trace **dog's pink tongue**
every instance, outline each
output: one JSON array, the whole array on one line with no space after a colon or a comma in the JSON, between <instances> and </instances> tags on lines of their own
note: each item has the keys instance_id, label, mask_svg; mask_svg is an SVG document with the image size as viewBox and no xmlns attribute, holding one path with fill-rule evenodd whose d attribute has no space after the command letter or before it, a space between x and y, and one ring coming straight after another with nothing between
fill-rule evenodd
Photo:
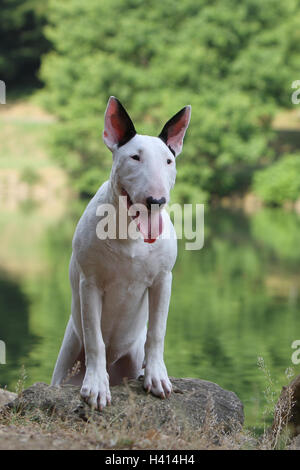
<instances>
[{"instance_id":1,"label":"dog's pink tongue","mask_svg":"<svg viewBox=\"0 0 300 470\"><path fill-rule=\"evenodd\" d=\"M161 213L157 210L149 212L145 211L140 212L139 219L138 227L144 238L144 242L151 243L155 242L155 241L159 236L162 232L162 218Z\"/></svg>"}]
</instances>

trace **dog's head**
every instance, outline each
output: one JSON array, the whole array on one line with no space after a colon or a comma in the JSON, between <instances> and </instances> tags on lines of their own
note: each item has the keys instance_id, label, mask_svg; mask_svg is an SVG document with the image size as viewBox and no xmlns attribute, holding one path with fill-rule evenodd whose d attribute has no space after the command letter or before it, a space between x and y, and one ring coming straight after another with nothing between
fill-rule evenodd
<instances>
[{"instance_id":1,"label":"dog's head","mask_svg":"<svg viewBox=\"0 0 300 470\"><path fill-rule=\"evenodd\" d=\"M145 206L145 211L139 210L139 228L144 237L145 241L155 240L162 230L162 222L160 212L163 207L169 200L170 191L175 182L176 174L176 168L175 159L182 149L184 135L189 124L191 112L191 106L186 106L171 118L165 125L159 136L155 137L137 134L134 126L128 114L120 102L114 97L110 97L105 114L105 125L103 135L104 142L113 153L112 180L113 188L116 194L126 196L128 208L137 204ZM148 236L150 229L152 236Z\"/></svg>"}]
</instances>

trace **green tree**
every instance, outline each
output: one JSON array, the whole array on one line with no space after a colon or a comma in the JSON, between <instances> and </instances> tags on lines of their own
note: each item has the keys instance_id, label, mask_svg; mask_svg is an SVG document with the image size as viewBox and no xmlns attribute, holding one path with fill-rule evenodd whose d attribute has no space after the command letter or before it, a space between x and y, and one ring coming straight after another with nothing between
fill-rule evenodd
<instances>
[{"instance_id":1,"label":"green tree","mask_svg":"<svg viewBox=\"0 0 300 470\"><path fill-rule=\"evenodd\" d=\"M274 160L274 151L270 143L274 137L271 127L272 118L278 106L290 106L290 86L297 70L300 46L299 35L300 27L299 0L267 0L263 3L259 0L199 0L166 1L150 0L90 0L86 3L79 0L58 1L50 0L49 23L45 34L54 47L43 62L41 76L46 84L44 102L59 119L53 138L54 150L57 157L71 175L77 189L83 193L93 193L108 175L111 162L110 154L101 142L102 119L108 97L115 94L129 110L139 133L158 135L165 121L184 105L192 104L192 120L185 143L184 154L180 158L177 190L183 200L191 194L224 194L243 189L249 185L253 171L261 164Z\"/></svg>"},{"instance_id":2,"label":"green tree","mask_svg":"<svg viewBox=\"0 0 300 470\"><path fill-rule=\"evenodd\" d=\"M48 0L41 2L37 0L1 0L1 7L0 38L0 79L5 81L8 86L25 86L37 83L36 73L40 65L41 54L47 51L48 47L48 42L43 33L43 29L45 22L45 16Z\"/></svg>"},{"instance_id":3,"label":"green tree","mask_svg":"<svg viewBox=\"0 0 300 470\"><path fill-rule=\"evenodd\" d=\"M300 154L292 154L290 155L286 155L268 167L257 172L254 177L253 188L256 194L265 202L271 204L281 205L285 202L290 201L296 201L300 196L300 180L299 176L300 172Z\"/></svg>"}]
</instances>

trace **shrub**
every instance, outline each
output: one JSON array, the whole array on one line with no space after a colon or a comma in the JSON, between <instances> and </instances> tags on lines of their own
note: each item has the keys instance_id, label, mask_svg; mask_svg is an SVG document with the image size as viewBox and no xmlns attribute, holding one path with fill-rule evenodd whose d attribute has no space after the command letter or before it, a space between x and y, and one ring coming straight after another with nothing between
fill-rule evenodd
<instances>
[{"instance_id":1,"label":"shrub","mask_svg":"<svg viewBox=\"0 0 300 470\"><path fill-rule=\"evenodd\" d=\"M5 81L9 88L8 90L11 95L11 86L16 87L36 85L37 80L36 73L40 65L40 60L41 54L45 53L48 49L48 42L43 33L43 28L45 24L45 16L47 8L48 0L41 2L38 0L1 0L1 7L0 38L0 79Z\"/></svg>"},{"instance_id":2,"label":"shrub","mask_svg":"<svg viewBox=\"0 0 300 470\"><path fill-rule=\"evenodd\" d=\"M254 191L265 203L281 205L288 201L296 201L300 196L300 154L292 154L290 155L286 155L268 167L257 172L254 177L253 186Z\"/></svg>"},{"instance_id":3,"label":"shrub","mask_svg":"<svg viewBox=\"0 0 300 470\"><path fill-rule=\"evenodd\" d=\"M53 49L43 61L41 76L46 85L43 99L49 110L56 114L59 119L53 137L53 146L56 157L70 174L75 185L81 192L92 193L109 174L111 157L101 140L104 110L109 96L116 95L128 110L134 121L138 132L157 135L166 121L185 104L192 104L192 119L178 167L181 184L209 193L226 194L249 186L252 173L263 156L264 160L273 159L271 121L278 105L288 106L290 102L290 86L300 50L299 32L300 28L299 1L257 0L199 0L166 1L150 0L88 0L69 0L65 2L50 0L49 25L46 30L46 35L53 45Z\"/></svg>"}]
</instances>

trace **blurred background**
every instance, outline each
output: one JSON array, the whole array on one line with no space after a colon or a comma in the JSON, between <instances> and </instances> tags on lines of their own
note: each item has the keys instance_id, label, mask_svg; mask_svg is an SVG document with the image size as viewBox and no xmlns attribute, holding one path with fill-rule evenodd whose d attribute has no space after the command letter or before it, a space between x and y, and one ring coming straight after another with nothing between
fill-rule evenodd
<instances>
[{"instance_id":1,"label":"blurred background","mask_svg":"<svg viewBox=\"0 0 300 470\"><path fill-rule=\"evenodd\" d=\"M186 104L192 104L192 118L182 154L177 161L178 175L171 202L205 203L205 247L199 252L184 251L184 242L179 242L179 255L174 271L174 282L165 349L166 362L170 375L197 377L213 381L237 393L245 405L247 425L259 430L270 417L274 396L299 368L291 363L291 343L300 337L300 104L292 104L292 83L300 78L300 0L258 0L163 0L64 0L2 0L0 26L0 78L7 86L6 104L0 106L0 337L7 345L7 365L0 365L0 384L14 390L24 365L28 386L37 380L49 383L70 310L68 268L73 231L88 199L109 175L112 156L102 142L103 115L109 95L116 95L128 110L139 133L157 135L166 121Z\"/></svg>"}]
</instances>

